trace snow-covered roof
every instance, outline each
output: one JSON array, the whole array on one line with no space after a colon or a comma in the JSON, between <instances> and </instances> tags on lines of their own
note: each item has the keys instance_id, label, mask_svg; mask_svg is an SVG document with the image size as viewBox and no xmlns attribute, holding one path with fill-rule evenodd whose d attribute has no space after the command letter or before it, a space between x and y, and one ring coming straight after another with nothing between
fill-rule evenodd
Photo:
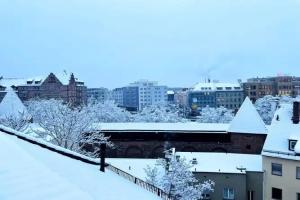
<instances>
[{"instance_id":1,"label":"snow-covered roof","mask_svg":"<svg viewBox=\"0 0 300 200\"><path fill-rule=\"evenodd\" d=\"M194 165L192 169L193 171L200 172L233 173L245 173L245 171L249 171L262 172L262 156L260 155L241 154L225 153L214 153L208 152L210 153L194 152L177 152L176 154L188 161L192 161L195 157L198 163L198 164ZM241 171L240 168L246 168L246 170Z\"/></svg>"},{"instance_id":2,"label":"snow-covered roof","mask_svg":"<svg viewBox=\"0 0 300 200\"><path fill-rule=\"evenodd\" d=\"M175 154L184 157L185 157L187 162L191 162L195 157L198 163L191 168L191 171L197 172L220 173L233 173L242 174L246 171L262 172L262 156L260 155L239 154L215 153L182 152L178 152ZM121 158L111 158L106 161L122 170L139 178L145 180L146 176L144 169L148 166L153 167L157 165L157 159L133 159L129 158L125 159ZM240 168L246 168L246 170L241 171Z\"/></svg>"},{"instance_id":3,"label":"snow-covered roof","mask_svg":"<svg viewBox=\"0 0 300 200\"><path fill-rule=\"evenodd\" d=\"M202 123L192 122L189 122L185 123L100 123L96 125L100 130L104 131L117 132L115 131L122 132L126 132L130 131L135 132L141 131L146 132L195 132L199 132L226 133L227 130L229 125L228 124L212 123Z\"/></svg>"},{"instance_id":4,"label":"snow-covered roof","mask_svg":"<svg viewBox=\"0 0 300 200\"><path fill-rule=\"evenodd\" d=\"M121 194L123 200L140 199L149 199L158 200L159 198L152 194L110 171L103 173L99 172L99 166L93 165L78 161L40 147L17 138L17 137L0 132L0 160L2 160L0 167L0 198L8 200L37 200L41 199L46 200L72 200L76 199L93 200L104 198L106 200L114 200L119 199Z\"/></svg>"},{"instance_id":5,"label":"snow-covered roof","mask_svg":"<svg viewBox=\"0 0 300 200\"><path fill-rule=\"evenodd\" d=\"M27 79L23 79L23 82L18 85L20 86L34 86L32 85L38 86L42 84L47 78L50 75L48 74L44 75L33 77ZM72 73L65 71L61 72L53 73L60 82L64 85L68 85L69 83L70 78ZM78 82L82 82L76 76L75 79ZM30 83L30 84L28 83L29 81Z\"/></svg>"},{"instance_id":6,"label":"snow-covered roof","mask_svg":"<svg viewBox=\"0 0 300 200\"><path fill-rule=\"evenodd\" d=\"M0 86L7 87L18 86L26 83L26 79L22 78L1 78L0 81Z\"/></svg>"},{"instance_id":7,"label":"snow-covered roof","mask_svg":"<svg viewBox=\"0 0 300 200\"><path fill-rule=\"evenodd\" d=\"M292 120L293 107L293 103L281 103L280 108L276 111L272 122L268 129L268 135L265 142L263 149L263 155L268 156L283 158L285 159L300 160L300 156L295 156L295 152L289 150L289 140L296 140L300 139L300 124L293 124ZM276 119L278 115L279 120Z\"/></svg>"},{"instance_id":8,"label":"snow-covered roof","mask_svg":"<svg viewBox=\"0 0 300 200\"><path fill-rule=\"evenodd\" d=\"M233 90L231 91L238 90L243 91L239 83L226 83L212 82L206 83L199 83L195 84L192 88L192 91L228 91Z\"/></svg>"},{"instance_id":9,"label":"snow-covered roof","mask_svg":"<svg viewBox=\"0 0 300 200\"><path fill-rule=\"evenodd\" d=\"M267 134L267 129L264 123L256 109L248 97L247 96L243 103L233 120L231 121L230 126L228 130L228 132L238 133L242 133L263 134Z\"/></svg>"},{"instance_id":10,"label":"snow-covered roof","mask_svg":"<svg viewBox=\"0 0 300 200\"><path fill-rule=\"evenodd\" d=\"M21 114L28 114L26 107L24 105L20 99L11 87L7 87L6 90L6 94L0 104L0 118L4 118L10 116L18 116Z\"/></svg>"}]
</instances>

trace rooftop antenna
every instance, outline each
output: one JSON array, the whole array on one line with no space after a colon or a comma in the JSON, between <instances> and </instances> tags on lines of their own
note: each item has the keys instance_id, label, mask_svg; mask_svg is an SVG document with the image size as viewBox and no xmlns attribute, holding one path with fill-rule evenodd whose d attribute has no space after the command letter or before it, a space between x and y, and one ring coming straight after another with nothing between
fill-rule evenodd
<instances>
[{"instance_id":1,"label":"rooftop antenna","mask_svg":"<svg viewBox=\"0 0 300 200\"><path fill-rule=\"evenodd\" d=\"M236 167L236 169L242 172L246 171L246 168L242 166L238 167Z\"/></svg>"}]
</instances>

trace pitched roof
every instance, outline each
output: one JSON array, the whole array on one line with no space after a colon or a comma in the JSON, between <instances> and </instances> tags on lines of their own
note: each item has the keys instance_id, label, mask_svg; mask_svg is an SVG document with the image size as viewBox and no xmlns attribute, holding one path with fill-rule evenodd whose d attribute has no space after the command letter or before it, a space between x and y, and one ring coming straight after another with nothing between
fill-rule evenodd
<instances>
[{"instance_id":1,"label":"pitched roof","mask_svg":"<svg viewBox=\"0 0 300 200\"><path fill-rule=\"evenodd\" d=\"M18 116L22 113L26 114L28 113L26 108L20 99L11 87L7 87L6 90L6 94L0 104L0 117L13 116Z\"/></svg>"},{"instance_id":2,"label":"pitched roof","mask_svg":"<svg viewBox=\"0 0 300 200\"><path fill-rule=\"evenodd\" d=\"M279 109L275 113L273 120L271 124L268 128L268 135L264 145L262 154L266 156L276 157L281 158L295 160L300 160L300 156L295 155L300 148L300 144L298 141L294 151L289 150L289 140L298 140L299 142L300 136L300 124L293 124L292 120L293 107L293 103L281 103ZM276 119L278 115L278 120Z\"/></svg>"},{"instance_id":3,"label":"pitched roof","mask_svg":"<svg viewBox=\"0 0 300 200\"><path fill-rule=\"evenodd\" d=\"M264 123L256 109L248 97L247 96L243 103L236 115L230 124L228 131L228 132L239 133L263 134L267 134L267 129Z\"/></svg>"}]
</instances>

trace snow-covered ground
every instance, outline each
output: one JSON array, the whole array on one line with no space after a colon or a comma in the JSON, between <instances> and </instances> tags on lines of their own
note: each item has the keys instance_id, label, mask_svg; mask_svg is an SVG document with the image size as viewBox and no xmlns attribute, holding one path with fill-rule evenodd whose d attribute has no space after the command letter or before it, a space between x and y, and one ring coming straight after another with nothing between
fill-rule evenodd
<instances>
[{"instance_id":1,"label":"snow-covered ground","mask_svg":"<svg viewBox=\"0 0 300 200\"><path fill-rule=\"evenodd\" d=\"M143 189L109 171L105 173L101 173L98 166L88 164L67 157L22 140L14 136L1 132L0 133L0 200L65 200L90 200L94 199L113 200L121 199L124 200L149 200L154 200L159 198Z\"/></svg>"}]
</instances>

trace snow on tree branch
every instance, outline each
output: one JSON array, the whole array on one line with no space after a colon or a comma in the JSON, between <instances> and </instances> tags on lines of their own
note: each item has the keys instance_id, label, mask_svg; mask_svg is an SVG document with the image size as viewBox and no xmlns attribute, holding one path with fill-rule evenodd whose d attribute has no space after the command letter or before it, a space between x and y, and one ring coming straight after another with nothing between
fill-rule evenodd
<instances>
[{"instance_id":1,"label":"snow on tree branch","mask_svg":"<svg viewBox=\"0 0 300 200\"><path fill-rule=\"evenodd\" d=\"M100 143L100 142L104 142L111 146L113 145L108 141L109 138L100 133L93 128L94 118L94 110L85 106L77 108L75 107L71 107L59 100L49 99L51 100L36 100L28 102L28 109L32 116L34 122L38 124L42 128L34 133L38 134L41 137L59 146L78 152L82 152L82 146L93 143L93 141Z\"/></svg>"},{"instance_id":2,"label":"snow on tree branch","mask_svg":"<svg viewBox=\"0 0 300 200\"><path fill-rule=\"evenodd\" d=\"M198 117L197 122L204 123L227 123L231 122L234 116L233 111L228 109L224 107L212 108L208 106L201 110L200 116Z\"/></svg>"},{"instance_id":3,"label":"snow on tree branch","mask_svg":"<svg viewBox=\"0 0 300 200\"><path fill-rule=\"evenodd\" d=\"M146 177L147 182L156 186L162 189L176 199L181 200L195 200L202 199L204 194L208 194L214 191L214 187L215 183L210 180L204 181L206 182L201 183L196 179L191 170L192 165L189 164L185 159L181 158L176 158L176 156L171 156L170 160L166 161L164 160L158 160L157 164L159 168L156 167L152 168L148 166L145 170L147 178Z\"/></svg>"},{"instance_id":4,"label":"snow on tree branch","mask_svg":"<svg viewBox=\"0 0 300 200\"><path fill-rule=\"evenodd\" d=\"M29 122L31 118L28 114L24 112L20 112L19 114L9 115L2 116L0 119L0 124L5 125L3 126L9 127L17 131L23 131L28 128Z\"/></svg>"},{"instance_id":5,"label":"snow on tree branch","mask_svg":"<svg viewBox=\"0 0 300 200\"><path fill-rule=\"evenodd\" d=\"M183 118L178 107L170 105L153 105L146 107L135 115L134 117L134 121L137 122L181 122L185 122L188 120Z\"/></svg>"}]
</instances>

